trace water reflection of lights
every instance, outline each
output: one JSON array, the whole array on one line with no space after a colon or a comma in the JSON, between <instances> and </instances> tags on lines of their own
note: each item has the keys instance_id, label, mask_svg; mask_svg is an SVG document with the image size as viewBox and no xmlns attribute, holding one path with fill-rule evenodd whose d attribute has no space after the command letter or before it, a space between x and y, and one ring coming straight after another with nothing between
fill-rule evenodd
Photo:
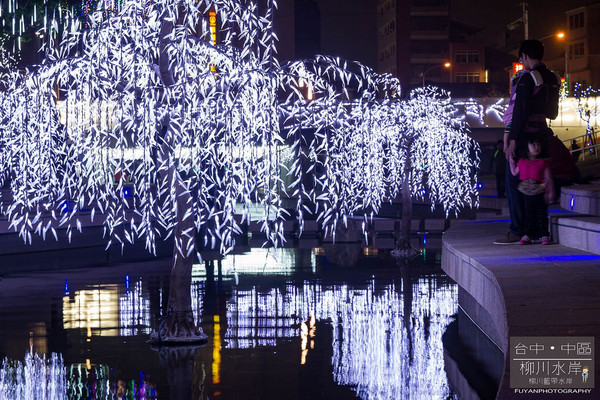
<instances>
[{"instance_id":1,"label":"water reflection of lights","mask_svg":"<svg viewBox=\"0 0 600 400\"><path fill-rule=\"evenodd\" d=\"M63 296L63 321L65 329L87 329L89 338L93 328L99 336L117 336L119 332L114 328L118 327L118 284L111 285L99 286L95 288L77 291L72 297L68 296Z\"/></svg>"},{"instance_id":2,"label":"water reflection of lights","mask_svg":"<svg viewBox=\"0 0 600 400\"><path fill-rule=\"evenodd\" d=\"M201 319L203 306L203 294L205 286L205 282L204 279L201 281L196 278L192 278L191 294L192 312L193 310L194 320L198 325L202 323ZM160 303L162 305L162 298Z\"/></svg>"},{"instance_id":3,"label":"water reflection of lights","mask_svg":"<svg viewBox=\"0 0 600 400\"><path fill-rule=\"evenodd\" d=\"M68 369L67 396L68 400L91 399L103 400L114 399L149 400L156 400L158 397L155 383L147 381L146 375L142 370L139 380L128 379L126 380L115 378L114 373L108 365L101 364L97 365L77 364L72 364Z\"/></svg>"},{"instance_id":4,"label":"water reflection of lights","mask_svg":"<svg viewBox=\"0 0 600 400\"><path fill-rule=\"evenodd\" d=\"M290 303L290 298L284 298L284 294L278 288L273 288L266 292L259 292L254 288L250 290L235 290L233 294L234 301L227 302L227 324L228 328L225 334L228 344L228 348L248 348L260 346L275 346L276 338L297 336L298 330L291 327L297 320L290 316L295 314Z\"/></svg>"},{"instance_id":5,"label":"water reflection of lights","mask_svg":"<svg viewBox=\"0 0 600 400\"><path fill-rule=\"evenodd\" d=\"M48 334L47 327L45 322L33 322L29 324L30 333L29 331L29 348L41 354L48 354L48 346L47 340Z\"/></svg>"},{"instance_id":6,"label":"water reflection of lights","mask_svg":"<svg viewBox=\"0 0 600 400\"><path fill-rule=\"evenodd\" d=\"M363 248L363 254L366 256L376 256L379 254L379 250L376 248L372 246L367 247Z\"/></svg>"},{"instance_id":7,"label":"water reflection of lights","mask_svg":"<svg viewBox=\"0 0 600 400\"><path fill-rule=\"evenodd\" d=\"M336 303L340 323L334 326L334 351L333 360L336 381L342 384L355 385L356 392L362 399L387 398L400 399L447 398L449 392L443 367L443 351L441 337L452 316L456 311L456 287L446 285L436 286L436 281L429 279L420 279L412 287L412 301L390 286L381 291L368 290L362 295L354 290L347 292L352 301ZM405 301L411 302L407 312Z\"/></svg>"},{"instance_id":8,"label":"water reflection of lights","mask_svg":"<svg viewBox=\"0 0 600 400\"><path fill-rule=\"evenodd\" d=\"M252 248L249 252L242 254L230 254L222 259L222 269L225 276L235 273L241 273L271 275L287 275L292 273L298 266L298 261L296 257L298 253L297 249L291 248ZM205 272L205 268L204 264L195 264L193 268L193 276L199 278L204 276ZM313 251L310 257L310 267L314 271L316 267L316 261L315 252Z\"/></svg>"},{"instance_id":9,"label":"water reflection of lights","mask_svg":"<svg viewBox=\"0 0 600 400\"><path fill-rule=\"evenodd\" d=\"M213 348L213 357L212 370L213 384L217 384L220 383L221 356L221 331L220 316L215 315L213 319L214 323Z\"/></svg>"},{"instance_id":10,"label":"water reflection of lights","mask_svg":"<svg viewBox=\"0 0 600 400\"><path fill-rule=\"evenodd\" d=\"M141 372L139 381L114 379L110 379L111 369L106 365L92 365L90 361L86 359L86 364L72 364L67 369L61 356L54 353L49 357L40 356L36 353L30 352L26 354L24 362L5 359L0 369L0 399L21 400L39 400L116 399L157 400L156 384L146 381L145 373Z\"/></svg>"},{"instance_id":11,"label":"water reflection of lights","mask_svg":"<svg viewBox=\"0 0 600 400\"><path fill-rule=\"evenodd\" d=\"M141 279L131 284L127 278L128 287L124 290L116 284L99 286L74 292L71 296L67 295L63 297L63 321L65 329L85 329L88 341L91 340L92 335L105 336L132 336L142 333L146 334L150 332L150 306L148 294L143 292L143 285Z\"/></svg>"},{"instance_id":12,"label":"water reflection of lights","mask_svg":"<svg viewBox=\"0 0 600 400\"><path fill-rule=\"evenodd\" d=\"M449 391L443 366L443 351L441 337L452 315L456 313L457 290L455 285L439 284L432 278L422 278L400 292L393 284L378 288L373 281L365 288L355 288L348 285L325 286L314 282L305 282L300 287L289 283L284 290L274 288L267 291L260 291L256 289L235 291L227 307L228 330L225 334L229 348L246 348L260 346L275 346L277 338L301 337L301 364L307 361L309 347L314 346L315 320L330 321L333 328L332 359L334 378L339 384L351 385L362 399L389 398L399 399L428 398L447 398Z\"/></svg>"},{"instance_id":13,"label":"water reflection of lights","mask_svg":"<svg viewBox=\"0 0 600 400\"><path fill-rule=\"evenodd\" d=\"M318 248L313 248L312 251L313 255L320 256L321 256L325 255L325 251L324 248L320 247L316 247Z\"/></svg>"},{"instance_id":14,"label":"water reflection of lights","mask_svg":"<svg viewBox=\"0 0 600 400\"><path fill-rule=\"evenodd\" d=\"M24 362L4 360L0 372L0 399L23 400L40 400L44 399L61 400L67 400L67 379L62 357L56 354L52 354L50 358L41 357L34 353L30 352L26 354Z\"/></svg>"},{"instance_id":15,"label":"water reflection of lights","mask_svg":"<svg viewBox=\"0 0 600 400\"><path fill-rule=\"evenodd\" d=\"M134 283L133 290L127 290L125 295L120 296L119 301L119 318L120 336L133 336L141 333L146 334L150 334L150 304L149 299L143 296L142 285L141 280Z\"/></svg>"},{"instance_id":16,"label":"water reflection of lights","mask_svg":"<svg viewBox=\"0 0 600 400\"><path fill-rule=\"evenodd\" d=\"M301 339L301 347L302 351L301 356L301 364L306 364L306 357L308 353L308 341L310 337L310 349L314 349L314 340L316 329L316 319L313 311L311 315L308 326L305 321L301 323L301 333L300 331Z\"/></svg>"}]
</instances>

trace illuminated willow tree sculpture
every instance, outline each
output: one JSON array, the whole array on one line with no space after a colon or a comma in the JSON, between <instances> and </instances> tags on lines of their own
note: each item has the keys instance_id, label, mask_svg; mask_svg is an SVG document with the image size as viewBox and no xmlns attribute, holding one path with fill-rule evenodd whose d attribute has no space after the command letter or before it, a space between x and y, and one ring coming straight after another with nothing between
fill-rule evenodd
<instances>
[{"instance_id":1,"label":"illuminated willow tree sculpture","mask_svg":"<svg viewBox=\"0 0 600 400\"><path fill-rule=\"evenodd\" d=\"M430 200L432 211L437 203L441 203L447 216L451 210L456 213L464 207L478 207L479 203L476 193L476 172L479 165L479 147L468 135L463 120L456 115L456 109L451 103L449 96L435 87L417 88L411 93L408 100L400 104L402 122L395 125L390 125L392 146L397 155L390 169L392 194L397 195L399 188L402 196L403 211L401 231L401 246L407 247L409 238L412 209L411 196Z\"/></svg>"},{"instance_id":2,"label":"illuminated willow tree sculpture","mask_svg":"<svg viewBox=\"0 0 600 400\"><path fill-rule=\"evenodd\" d=\"M364 216L363 231L367 231L371 217L379 212L382 203L402 196L402 225L397 239L400 247L409 248L413 198L429 199L432 209L440 203L447 214L468 207L478 207L475 176L479 163L479 147L470 137L462 117L458 115L448 94L432 87L414 89L406 100L398 100L400 88L396 80L386 75L380 75L357 63L350 63L327 57L317 57L316 60L294 62L288 66L292 76L308 84L318 85L318 92L336 95L319 97L307 106L298 103L284 109L287 130L294 139L292 174L296 179L291 188L297 200L297 212L302 226L302 215L305 210L317 215L326 233L335 237L337 221L342 221L346 225L348 216L359 212ZM301 131L308 128L316 133L307 143ZM306 185L306 174L313 184ZM316 173L322 163L322 174ZM317 204L314 209L305 204Z\"/></svg>"},{"instance_id":3,"label":"illuminated willow tree sculpture","mask_svg":"<svg viewBox=\"0 0 600 400\"><path fill-rule=\"evenodd\" d=\"M250 221L252 205L263 205L259 217L268 242L275 244L283 240L283 223L286 213L281 201L287 196L297 199L296 216L302 228L306 212L316 216L328 234L335 235L337 222L360 210L367 217L377 213L382 202L396 197L401 186L409 204L411 195L423 196L422 188L429 188L428 196L447 210L458 209L476 197L474 177L468 174L477 162L467 154L474 145L466 135L464 125L449 112L448 100L440 100L435 92L417 92L408 102L400 101L398 80L359 65L324 56L280 66L275 57L276 37L272 29L273 3L268 0L261 15L255 2L236 0L125 0L119 13L98 11L90 17L91 29L64 36L59 45L48 47L45 63L25 75L14 71L4 75L1 96L1 162L4 184L10 184L11 197L2 201L3 212L26 242L31 242L33 234L58 237L57 228L64 229L69 240L74 229L81 231L80 210L86 208L103 221L108 246L144 240L148 251L155 253L155 241L174 237L173 264L167 316L156 337L159 342L187 343L206 339L192 318L190 292L192 262L200 255L197 249L216 246L224 254L232 249L241 224ZM211 39L209 17L216 18L222 37L218 46ZM285 187L283 164L292 158L292 185ZM305 98L306 87L315 97L311 102Z\"/></svg>"}]
</instances>

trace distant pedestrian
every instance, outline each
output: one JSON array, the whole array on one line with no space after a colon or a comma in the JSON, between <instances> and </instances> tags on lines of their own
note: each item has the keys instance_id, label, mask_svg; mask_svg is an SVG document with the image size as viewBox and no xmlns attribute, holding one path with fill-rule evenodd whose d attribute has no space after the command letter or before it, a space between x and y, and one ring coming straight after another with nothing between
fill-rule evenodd
<instances>
[{"instance_id":1,"label":"distant pedestrian","mask_svg":"<svg viewBox=\"0 0 600 400\"><path fill-rule=\"evenodd\" d=\"M570 149L572 157L575 163L577 162L581 154L580 147L577 143L577 141L576 140L572 140L571 148Z\"/></svg>"},{"instance_id":2,"label":"distant pedestrian","mask_svg":"<svg viewBox=\"0 0 600 400\"><path fill-rule=\"evenodd\" d=\"M505 198L505 183L506 179L505 175L506 171L506 156L504 150L503 140L498 140L496 146L496 150L493 156L493 166L496 179L496 184L497 194L498 198Z\"/></svg>"},{"instance_id":3,"label":"distant pedestrian","mask_svg":"<svg viewBox=\"0 0 600 400\"><path fill-rule=\"evenodd\" d=\"M571 153L564 143L557 136L552 136L548 138L549 152L551 156L550 161L551 170L553 178L555 191L555 201L559 200L561 193L561 188L565 186L569 186L575 183L581 183L581 175L573 158Z\"/></svg>"},{"instance_id":4,"label":"distant pedestrian","mask_svg":"<svg viewBox=\"0 0 600 400\"><path fill-rule=\"evenodd\" d=\"M541 239L542 245L551 244L548 227L547 203L552 201L554 197L554 191L553 182L549 160L540 158L541 146L540 139L535 137L531 137L528 142L528 147L527 158L520 158L515 164L511 159L510 166L512 175L519 178L518 189L523 195L525 216L524 233L518 244L525 245L531 244L533 240Z\"/></svg>"}]
</instances>

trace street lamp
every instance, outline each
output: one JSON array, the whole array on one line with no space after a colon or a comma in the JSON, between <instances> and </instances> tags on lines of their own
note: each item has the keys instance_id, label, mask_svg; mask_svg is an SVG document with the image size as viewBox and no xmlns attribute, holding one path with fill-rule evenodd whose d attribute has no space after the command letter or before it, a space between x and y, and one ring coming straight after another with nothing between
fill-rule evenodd
<instances>
[{"instance_id":1,"label":"street lamp","mask_svg":"<svg viewBox=\"0 0 600 400\"><path fill-rule=\"evenodd\" d=\"M422 75L422 86L425 87L425 78L427 73L432 70L436 68L440 68L443 67L448 69L451 67L451 63L449 62L445 62L444 64L436 65L433 66L424 71Z\"/></svg>"},{"instance_id":2,"label":"street lamp","mask_svg":"<svg viewBox=\"0 0 600 400\"><path fill-rule=\"evenodd\" d=\"M570 83L568 71L569 61L568 43L565 40L565 70L564 74L565 84L567 88L567 92L569 91L570 87ZM540 41L551 38L556 38L560 40L566 39L566 34L561 31L557 32L557 33L545 36L539 39Z\"/></svg>"},{"instance_id":3,"label":"street lamp","mask_svg":"<svg viewBox=\"0 0 600 400\"><path fill-rule=\"evenodd\" d=\"M537 40L541 41L554 37L559 38L557 39L562 39L565 37L565 33L561 31L556 33L542 37L539 39Z\"/></svg>"},{"instance_id":4,"label":"street lamp","mask_svg":"<svg viewBox=\"0 0 600 400\"><path fill-rule=\"evenodd\" d=\"M561 32L556 35L560 39L565 39L564 48L565 46L565 71L564 76L566 88L566 94L568 97L568 95L570 91L570 79L568 71L569 63L569 48L568 43L566 40L566 35L562 32Z\"/></svg>"}]
</instances>

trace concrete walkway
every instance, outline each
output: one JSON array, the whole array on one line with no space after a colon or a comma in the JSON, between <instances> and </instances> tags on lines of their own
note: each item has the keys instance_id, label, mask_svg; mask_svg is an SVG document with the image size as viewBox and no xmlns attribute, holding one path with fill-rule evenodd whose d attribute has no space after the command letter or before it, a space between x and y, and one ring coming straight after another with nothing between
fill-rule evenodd
<instances>
[{"instance_id":1,"label":"concrete walkway","mask_svg":"<svg viewBox=\"0 0 600 400\"><path fill-rule=\"evenodd\" d=\"M596 350L594 367L595 387L590 395L574 394L567 395L531 394L516 393L510 386L509 365L506 358L510 336L594 336L596 346L600 345L600 265L600 256L558 244L549 246L535 245L524 246L516 245L493 245L493 240L507 233L507 222L470 221L457 226L443 233L442 269L468 292L487 313L493 323L481 328L491 338L495 338L505 355L505 368L497 399L600 399L600 355Z\"/></svg>"}]
</instances>

